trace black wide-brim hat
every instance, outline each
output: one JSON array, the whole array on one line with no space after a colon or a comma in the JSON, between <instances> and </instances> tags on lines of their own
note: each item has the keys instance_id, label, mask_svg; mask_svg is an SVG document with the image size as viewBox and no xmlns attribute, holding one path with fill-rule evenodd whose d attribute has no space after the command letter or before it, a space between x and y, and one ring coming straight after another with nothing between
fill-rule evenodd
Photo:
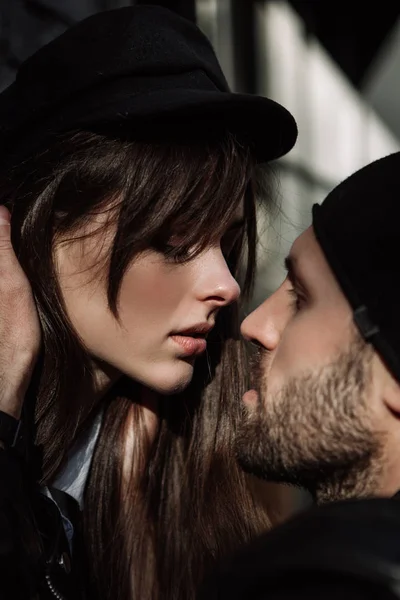
<instances>
[{"instance_id":1,"label":"black wide-brim hat","mask_svg":"<svg viewBox=\"0 0 400 600\"><path fill-rule=\"evenodd\" d=\"M155 129L170 126L172 132L211 134L220 128L227 129L251 146L256 159L261 162L279 158L292 148L297 138L297 128L294 118L284 107L268 98L247 94L237 94L230 91L211 44L195 24L166 9L157 6L139 5L98 13L85 19L39 50L21 65L14 83L0 94L0 160L16 162L47 143L52 136L69 130L105 127L121 131L154 133Z\"/></svg>"}]
</instances>

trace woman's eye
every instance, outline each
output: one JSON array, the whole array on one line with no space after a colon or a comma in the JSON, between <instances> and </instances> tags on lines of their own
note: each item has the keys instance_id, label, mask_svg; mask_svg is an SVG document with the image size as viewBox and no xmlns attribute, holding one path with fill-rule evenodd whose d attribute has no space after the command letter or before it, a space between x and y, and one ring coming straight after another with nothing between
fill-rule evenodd
<instances>
[{"instance_id":1,"label":"woman's eye","mask_svg":"<svg viewBox=\"0 0 400 600\"><path fill-rule=\"evenodd\" d=\"M164 256L166 260L178 263L188 262L195 254L196 249L183 244L182 242L182 238L178 238L178 236L173 236L162 244L162 248L160 249Z\"/></svg>"},{"instance_id":2,"label":"woman's eye","mask_svg":"<svg viewBox=\"0 0 400 600\"><path fill-rule=\"evenodd\" d=\"M176 250L176 246L175 246L171 244L165 244L163 247L163 251L167 254L171 254Z\"/></svg>"},{"instance_id":3,"label":"woman's eye","mask_svg":"<svg viewBox=\"0 0 400 600\"><path fill-rule=\"evenodd\" d=\"M166 244L163 249L163 253L166 260L172 261L178 263L184 262L189 258L190 254L189 252L171 244Z\"/></svg>"}]
</instances>

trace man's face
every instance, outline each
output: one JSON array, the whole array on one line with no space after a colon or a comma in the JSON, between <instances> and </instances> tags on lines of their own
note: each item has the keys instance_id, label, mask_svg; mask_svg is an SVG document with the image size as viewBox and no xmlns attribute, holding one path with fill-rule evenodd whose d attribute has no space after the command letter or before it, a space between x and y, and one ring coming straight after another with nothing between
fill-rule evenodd
<instances>
[{"instance_id":1,"label":"man's face","mask_svg":"<svg viewBox=\"0 0 400 600\"><path fill-rule=\"evenodd\" d=\"M288 276L276 292L244 320L241 332L246 338L256 342L259 348L255 369L255 391L248 392L244 398L246 414L236 443L239 461L245 469L273 481L282 481L306 487L321 501L343 497L366 495L372 494L381 475L383 436L377 429L381 409L374 373L376 355L360 336L353 323L352 311L324 257L311 227L295 241L287 261Z\"/></svg>"}]
</instances>

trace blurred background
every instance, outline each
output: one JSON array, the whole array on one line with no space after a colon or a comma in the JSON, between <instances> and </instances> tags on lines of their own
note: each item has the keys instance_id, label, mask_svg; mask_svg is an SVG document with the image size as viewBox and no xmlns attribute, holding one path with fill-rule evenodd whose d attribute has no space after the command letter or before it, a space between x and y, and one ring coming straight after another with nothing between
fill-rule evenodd
<instances>
[{"instance_id":1,"label":"blurred background","mask_svg":"<svg viewBox=\"0 0 400 600\"><path fill-rule=\"evenodd\" d=\"M159 0L139 3L163 5L197 22L212 42L233 91L266 95L280 102L294 114L299 128L299 138L294 151L273 165L279 182L276 192L283 209L282 214L271 223L261 208L259 217L259 264L256 290L252 303L256 307L284 278L283 259L295 237L310 224L311 205L320 201L337 183L368 162L400 149L400 2L361 3L326 0L302 1L266 0ZM19 64L37 49L74 23L98 11L135 4L133 0L0 0L0 90L12 82ZM281 517L308 501L304 495L273 485L270 490L271 496L279 500Z\"/></svg>"}]
</instances>

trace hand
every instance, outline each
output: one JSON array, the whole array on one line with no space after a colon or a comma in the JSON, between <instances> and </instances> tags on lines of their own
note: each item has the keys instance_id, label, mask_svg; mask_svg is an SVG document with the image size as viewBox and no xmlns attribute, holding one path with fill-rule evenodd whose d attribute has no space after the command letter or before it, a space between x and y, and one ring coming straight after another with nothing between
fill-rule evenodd
<instances>
[{"instance_id":1,"label":"hand","mask_svg":"<svg viewBox=\"0 0 400 600\"><path fill-rule=\"evenodd\" d=\"M0 409L16 418L20 419L23 402L39 352L41 340L40 324L30 284L14 253L11 241L10 213L5 207L0 205Z\"/></svg>"}]
</instances>

